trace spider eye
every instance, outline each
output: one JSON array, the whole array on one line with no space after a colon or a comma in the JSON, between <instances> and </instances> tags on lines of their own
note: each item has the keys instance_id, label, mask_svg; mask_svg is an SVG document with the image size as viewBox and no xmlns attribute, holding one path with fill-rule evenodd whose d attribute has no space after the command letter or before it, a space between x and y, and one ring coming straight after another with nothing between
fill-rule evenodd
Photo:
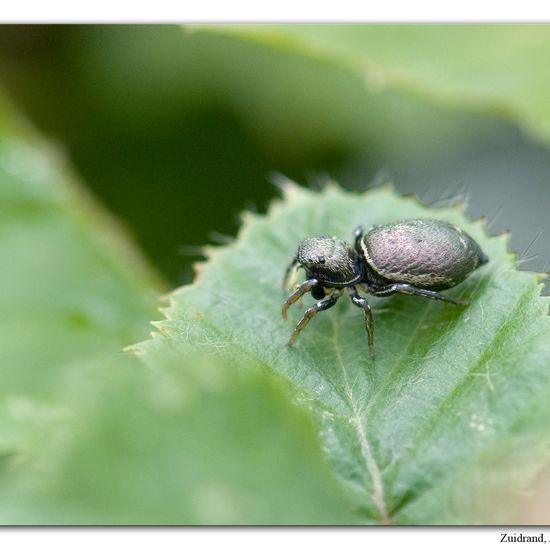
<instances>
[{"instance_id":1,"label":"spider eye","mask_svg":"<svg viewBox=\"0 0 550 550\"><path fill-rule=\"evenodd\" d=\"M319 256L317 259L318 263L323 264L325 264L326 261L324 256Z\"/></svg>"}]
</instances>

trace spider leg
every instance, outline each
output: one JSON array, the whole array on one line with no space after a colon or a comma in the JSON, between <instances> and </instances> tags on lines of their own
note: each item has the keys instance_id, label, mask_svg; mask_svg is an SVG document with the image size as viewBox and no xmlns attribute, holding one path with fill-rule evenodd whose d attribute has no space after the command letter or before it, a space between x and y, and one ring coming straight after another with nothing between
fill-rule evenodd
<instances>
[{"instance_id":1,"label":"spider leg","mask_svg":"<svg viewBox=\"0 0 550 550\"><path fill-rule=\"evenodd\" d=\"M409 284L401 283L396 283L394 284L379 288L368 286L368 290L373 296L384 297L399 293L420 296L431 299L444 301L458 305L468 306L471 303L469 301L459 300L447 296L435 291L419 288Z\"/></svg>"},{"instance_id":2,"label":"spider leg","mask_svg":"<svg viewBox=\"0 0 550 550\"><path fill-rule=\"evenodd\" d=\"M288 286L289 278L293 279L299 267L297 257L295 257L290 264L286 268L282 283L282 288L284 292L288 291ZM292 272L292 277L290 276Z\"/></svg>"},{"instance_id":3,"label":"spider leg","mask_svg":"<svg viewBox=\"0 0 550 550\"><path fill-rule=\"evenodd\" d=\"M299 300L305 293L310 292L313 287L319 284L317 279L309 279L300 285L287 299L284 303L282 307L281 313L284 319L288 318L286 314L288 309L291 305Z\"/></svg>"},{"instance_id":4,"label":"spider leg","mask_svg":"<svg viewBox=\"0 0 550 550\"><path fill-rule=\"evenodd\" d=\"M364 227L361 225L354 230L353 235L354 245L355 249L357 252L361 252L360 247L360 242L364 234Z\"/></svg>"},{"instance_id":5,"label":"spider leg","mask_svg":"<svg viewBox=\"0 0 550 550\"><path fill-rule=\"evenodd\" d=\"M364 313L365 327L368 340L369 356L374 357L374 324L372 312L367 300L362 296L358 294L356 287L352 287L348 289L353 304L363 309Z\"/></svg>"},{"instance_id":6,"label":"spider leg","mask_svg":"<svg viewBox=\"0 0 550 550\"><path fill-rule=\"evenodd\" d=\"M291 346L293 345L303 329L306 327L309 322L318 312L326 310L335 305L341 295L341 291L335 291L328 296L324 298L306 310L302 318L296 326L289 340L288 345Z\"/></svg>"}]
</instances>

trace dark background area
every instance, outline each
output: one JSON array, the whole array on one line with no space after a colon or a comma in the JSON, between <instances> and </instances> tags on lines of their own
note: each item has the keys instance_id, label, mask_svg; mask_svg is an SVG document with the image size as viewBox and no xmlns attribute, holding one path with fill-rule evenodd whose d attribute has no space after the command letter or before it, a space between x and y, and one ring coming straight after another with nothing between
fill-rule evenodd
<instances>
[{"instance_id":1,"label":"dark background area","mask_svg":"<svg viewBox=\"0 0 550 550\"><path fill-rule=\"evenodd\" d=\"M278 190L268 180L275 171L306 185L316 185L330 177L348 189L363 190L389 175L401 193L413 193L426 203L439 204L465 197L471 217L486 216L492 233L512 230L511 246L519 254L522 268L543 271L549 268L550 153L508 122L488 114L435 105L423 99L387 89L365 88L365 83L343 69L255 43L212 32L193 32L174 26L57 26L3 26L0 30L0 84L41 131L66 150L77 172L107 208L126 224L148 256L173 285L190 281L197 248L224 235L236 235L239 212L248 207L263 212Z\"/></svg>"}]
</instances>

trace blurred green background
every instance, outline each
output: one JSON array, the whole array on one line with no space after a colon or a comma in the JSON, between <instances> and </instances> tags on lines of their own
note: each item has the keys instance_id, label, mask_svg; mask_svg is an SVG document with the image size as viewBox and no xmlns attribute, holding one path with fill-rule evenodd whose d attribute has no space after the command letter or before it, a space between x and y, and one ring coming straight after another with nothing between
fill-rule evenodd
<instances>
[{"instance_id":1,"label":"blurred green background","mask_svg":"<svg viewBox=\"0 0 550 550\"><path fill-rule=\"evenodd\" d=\"M249 27L241 31L170 26L32 26L4 26L0 32L0 83L40 130L64 147L77 171L99 199L129 227L140 245L172 286L192 280L191 263L198 258L198 247L236 233L239 213L245 208L263 211L278 191L270 182L274 171L313 187L332 177L347 188L364 189L389 176L401 193L414 193L429 205L465 197L472 217L487 216L492 233L512 230L512 245L524 261L523 268L545 271L549 261L550 154L539 134L528 130L537 125L536 114L511 113L498 94L501 87L531 105L543 94L539 88L531 99L525 92L531 63L541 82L550 31L545 27L501 27L493 40L489 27L463 27L349 26L324 33L325 46L345 32L345 38L337 44L372 61L368 79L333 56L305 55L292 33L317 39L316 27L283 28L284 38L276 37L278 30ZM391 68L396 60L415 71L416 82ZM491 55L499 56L496 75L485 69ZM447 90L467 81L471 86L453 96ZM513 76L515 62L518 83L506 78L507 67ZM483 92L487 80L496 91ZM406 55L418 61L411 66Z\"/></svg>"}]
</instances>

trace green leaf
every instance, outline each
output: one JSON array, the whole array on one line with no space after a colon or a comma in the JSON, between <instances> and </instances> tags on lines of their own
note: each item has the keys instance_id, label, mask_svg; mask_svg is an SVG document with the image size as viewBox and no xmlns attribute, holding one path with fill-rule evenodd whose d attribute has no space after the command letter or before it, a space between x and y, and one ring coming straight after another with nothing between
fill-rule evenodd
<instances>
[{"instance_id":1,"label":"green leaf","mask_svg":"<svg viewBox=\"0 0 550 550\"><path fill-rule=\"evenodd\" d=\"M68 370L75 368L75 362L119 352L130 340L147 336L147 319L154 315L156 295L163 285L128 242L127 238L114 221L98 208L70 173L60 155L47 144L39 139L11 112L6 100L0 97L0 281L0 345L2 381L0 396L9 396L24 392L47 399L57 394L60 382Z\"/></svg>"},{"instance_id":2,"label":"green leaf","mask_svg":"<svg viewBox=\"0 0 550 550\"><path fill-rule=\"evenodd\" d=\"M56 149L35 135L4 97L0 95L0 271L0 381L0 474L1 484L16 477L22 481L19 490L40 471L46 478L60 451L65 451L64 438L68 419L74 412L66 403L67 384L78 374L122 351L130 340L147 336L147 321L154 314L157 295L163 285L134 249L121 229L108 215L99 208L70 172L65 161ZM10 509L7 499L0 504L3 517L5 508Z\"/></svg>"},{"instance_id":3,"label":"green leaf","mask_svg":"<svg viewBox=\"0 0 550 550\"><path fill-rule=\"evenodd\" d=\"M548 413L550 330L547 298L541 298L539 275L515 270L515 257L506 250L507 237L487 238L482 222L467 221L461 207L428 209L411 198L402 198L386 186L363 194L351 194L330 185L320 194L285 184L283 201L274 205L266 217L246 213L239 237L232 246L207 249L208 261L200 266L195 284L176 290L154 340L136 347L146 358L151 347L182 352L189 349L209 350L227 361L246 356L281 374L316 418L323 444L335 470L364 522L429 523L481 523L510 519L515 510L510 500L518 488L526 485L541 464L550 442L547 427ZM344 300L312 321L292 349L285 344L301 312L292 309L290 323L282 321L280 309L285 297L280 290L282 274L300 240L307 236L327 234L350 239L352 231L359 223L368 226L411 217L434 217L458 224L476 239L491 261L447 294L472 301L468 308L407 296L371 300L375 316L376 360L369 357L361 312Z\"/></svg>"},{"instance_id":4,"label":"green leaf","mask_svg":"<svg viewBox=\"0 0 550 550\"><path fill-rule=\"evenodd\" d=\"M369 87L376 89L387 87L413 93L435 101L472 109L494 112L511 119L540 140L550 143L550 100L546 91L550 85L550 72L545 54L550 47L550 27L542 25L286 25L213 26L207 28L232 33L325 62L346 68L365 80Z\"/></svg>"},{"instance_id":5,"label":"green leaf","mask_svg":"<svg viewBox=\"0 0 550 550\"><path fill-rule=\"evenodd\" d=\"M125 345L145 337L161 285L114 223L74 181L61 158L18 120L4 100L0 100L0 308L4 315L0 323L0 524L120 524L353 523L355 519L320 449L318 438L307 411L293 403L288 389L254 362L239 358L230 370L213 358L173 356L165 350L148 353L147 366L122 350Z\"/></svg>"},{"instance_id":6,"label":"green leaf","mask_svg":"<svg viewBox=\"0 0 550 550\"><path fill-rule=\"evenodd\" d=\"M85 391L79 391L78 423L68 424L73 432L69 447L60 458L46 489L36 491L24 502L24 524L37 522L80 524L323 524L356 522L347 502L319 448L317 435L306 410L291 404L288 393L274 377L261 371L256 362L240 359L229 366L199 355L185 358L178 354L167 360L165 350L148 356L148 370L136 362L124 366L119 362L94 371ZM109 382L105 384L108 369Z\"/></svg>"}]
</instances>

